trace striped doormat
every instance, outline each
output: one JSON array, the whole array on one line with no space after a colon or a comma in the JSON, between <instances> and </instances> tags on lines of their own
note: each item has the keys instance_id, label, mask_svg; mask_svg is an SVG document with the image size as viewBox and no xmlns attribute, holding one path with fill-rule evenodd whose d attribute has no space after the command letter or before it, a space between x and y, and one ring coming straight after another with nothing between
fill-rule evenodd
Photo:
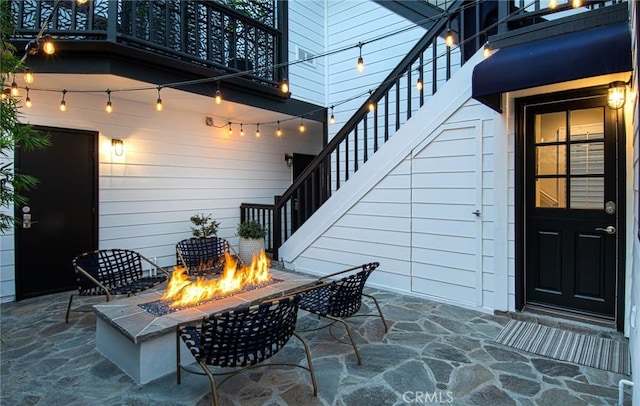
<instances>
[{"instance_id":1,"label":"striped doormat","mask_svg":"<svg viewBox=\"0 0 640 406\"><path fill-rule=\"evenodd\" d=\"M496 342L510 347L564 361L588 366L627 375L631 373L629 349L628 343L624 340L617 340L588 335L580 334L534 323L515 320L510 320L496 338Z\"/></svg>"}]
</instances>

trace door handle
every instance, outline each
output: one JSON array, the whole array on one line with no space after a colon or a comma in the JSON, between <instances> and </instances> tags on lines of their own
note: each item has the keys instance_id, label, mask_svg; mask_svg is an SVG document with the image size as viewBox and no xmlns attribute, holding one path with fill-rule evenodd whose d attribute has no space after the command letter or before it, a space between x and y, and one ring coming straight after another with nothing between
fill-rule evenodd
<instances>
[{"instance_id":1,"label":"door handle","mask_svg":"<svg viewBox=\"0 0 640 406\"><path fill-rule=\"evenodd\" d=\"M610 235L615 234L616 230L616 229L614 226L610 225L604 228L597 228L594 230L598 231L602 231Z\"/></svg>"}]
</instances>

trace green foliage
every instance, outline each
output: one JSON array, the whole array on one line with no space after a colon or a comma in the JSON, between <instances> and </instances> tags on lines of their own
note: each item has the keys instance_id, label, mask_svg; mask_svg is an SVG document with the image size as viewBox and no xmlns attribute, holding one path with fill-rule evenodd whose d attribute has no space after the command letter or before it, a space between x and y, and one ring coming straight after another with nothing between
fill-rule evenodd
<instances>
[{"instance_id":1,"label":"green foliage","mask_svg":"<svg viewBox=\"0 0 640 406\"><path fill-rule=\"evenodd\" d=\"M265 237L267 231L258 220L248 220L241 223L237 227L237 235L240 237L250 239L257 239Z\"/></svg>"},{"instance_id":2,"label":"green foliage","mask_svg":"<svg viewBox=\"0 0 640 406\"><path fill-rule=\"evenodd\" d=\"M23 63L15 54L15 47L7 41L13 33L13 23L11 16L10 3L6 0L0 0L0 75L2 79L2 89L0 109L0 232L4 233L15 225L15 219L8 211L12 203L17 206L26 204L27 199L19 193L33 189L38 183L37 179L29 175L15 172L12 165L14 151L20 148L26 151L31 151L44 148L50 145L50 141L48 137L40 135L32 126L20 123L21 116L19 111L23 104L19 97L14 97L4 89L9 89L15 73L23 70Z\"/></svg>"},{"instance_id":3,"label":"green foliage","mask_svg":"<svg viewBox=\"0 0 640 406\"><path fill-rule=\"evenodd\" d=\"M211 219L212 213L206 216L203 214L196 214L192 216L191 215L190 220L194 227L191 227L192 233L194 237L207 237L212 236L216 234L220 223L215 220Z\"/></svg>"}]
</instances>

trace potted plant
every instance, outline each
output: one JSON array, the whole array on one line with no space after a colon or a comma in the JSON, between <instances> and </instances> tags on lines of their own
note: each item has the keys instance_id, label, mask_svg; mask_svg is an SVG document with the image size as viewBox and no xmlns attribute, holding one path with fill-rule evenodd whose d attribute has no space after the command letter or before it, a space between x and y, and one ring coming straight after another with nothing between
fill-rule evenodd
<instances>
[{"instance_id":1,"label":"potted plant","mask_svg":"<svg viewBox=\"0 0 640 406\"><path fill-rule=\"evenodd\" d=\"M219 223L215 220L211 218L213 216L210 214L205 216L204 214L196 214L192 216L191 215L190 220L193 225L191 229L193 236L197 238L204 237L208 237L216 235L218 229Z\"/></svg>"},{"instance_id":2,"label":"potted plant","mask_svg":"<svg viewBox=\"0 0 640 406\"><path fill-rule=\"evenodd\" d=\"M266 234L266 230L260 222L256 220L247 220L237 225L237 234L240 238L239 243L239 257L245 265L249 265L251 262L254 255L259 255L260 251L264 249L264 238Z\"/></svg>"}]
</instances>

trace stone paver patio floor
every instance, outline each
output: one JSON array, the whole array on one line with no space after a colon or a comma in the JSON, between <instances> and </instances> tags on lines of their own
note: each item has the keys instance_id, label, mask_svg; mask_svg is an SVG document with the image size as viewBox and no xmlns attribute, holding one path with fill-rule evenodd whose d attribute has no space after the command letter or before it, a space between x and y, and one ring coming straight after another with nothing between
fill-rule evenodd
<instances>
[{"instance_id":1,"label":"stone paver patio floor","mask_svg":"<svg viewBox=\"0 0 640 406\"><path fill-rule=\"evenodd\" d=\"M344 340L346 336L341 326L301 333L309 343L318 380L319 394L313 397L308 373L298 368L260 368L238 375L219 388L221 405L405 405L414 404L493 405L616 405L618 395L617 382L630 377L589 367L557 361L495 344L493 340L509 319L410 296L369 289L379 300L390 327L386 335L379 318L363 317L351 319L364 362L358 366L350 344L337 342L332 335ZM184 373L182 384L178 386L173 373L145 385L138 385L117 367L95 350L95 315L91 312L72 312L69 325L63 321L69 293L60 293L1 305L1 396L3 405L208 405L211 398L207 377ZM273 360L305 363L303 348L293 338ZM316 327L319 322L316 317L300 312L298 326L300 330ZM617 332L599 329L595 333L622 339ZM84 302L87 309L101 299ZM625 398L630 405L630 393Z\"/></svg>"}]
</instances>

